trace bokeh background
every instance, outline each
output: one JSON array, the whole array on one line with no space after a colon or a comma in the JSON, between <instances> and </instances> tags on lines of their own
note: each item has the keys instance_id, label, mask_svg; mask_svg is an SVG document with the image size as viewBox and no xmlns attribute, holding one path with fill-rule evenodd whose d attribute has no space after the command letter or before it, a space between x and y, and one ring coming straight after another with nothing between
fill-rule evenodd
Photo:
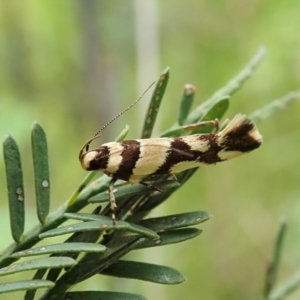
<instances>
[{"instance_id":1,"label":"bokeh background","mask_svg":"<svg viewBox=\"0 0 300 300\"><path fill-rule=\"evenodd\" d=\"M0 131L2 138L9 133L16 139L20 147L24 168L27 223L27 230L36 224L30 142L30 127L35 119L42 124L48 136L50 159L53 210L68 198L85 175L78 162L78 152L83 143L108 120L130 104L160 73L166 66L170 66L170 79L156 128L156 133L173 124L178 108L184 84L189 83L197 87L195 105L206 99L231 78L247 63L262 44L268 49L266 59L252 78L233 98L226 117L231 117L238 112L249 113L273 100L299 88L300 70L300 4L298 0L276 1L240 0L216 1L180 0L108 1L82 0L60 1L0 1ZM288 233L286 237L279 282L283 281L300 269L300 191L299 145L300 104L296 103L258 125L264 137L264 145L252 154L214 167L203 168L167 202L150 216L197 210L207 210L215 217L202 225L204 232L197 238L181 244L135 253L130 258L171 266L182 271L189 279L179 286L163 286L137 281L98 277L74 288L124 291L143 294L149 299L225 299L259 299L266 270L271 255L279 221L283 216L288 222ZM139 137L143 117L151 94L149 92L140 103L111 125L104 133L102 142L112 140L126 124L130 125L129 138ZM0 216L1 250L13 241L10 236L4 164L0 160ZM23 294L15 293L9 299L21 299ZM300 292L296 292L287 299L299 299Z\"/></svg>"}]
</instances>

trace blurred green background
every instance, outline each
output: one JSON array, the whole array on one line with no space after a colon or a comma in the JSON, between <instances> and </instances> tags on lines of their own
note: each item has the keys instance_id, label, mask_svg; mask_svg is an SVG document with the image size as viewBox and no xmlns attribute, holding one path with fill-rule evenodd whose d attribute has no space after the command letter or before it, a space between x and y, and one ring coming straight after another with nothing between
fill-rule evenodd
<instances>
[{"instance_id":1,"label":"blurred green background","mask_svg":"<svg viewBox=\"0 0 300 300\"><path fill-rule=\"evenodd\" d=\"M184 84L189 83L197 87L195 105L206 99L222 86L242 68L262 44L268 49L266 59L250 81L233 97L226 117L233 117L237 112L248 113L289 92L299 88L300 68L300 2L296 0L278 1L237 0L219 1L199 0L131 1L114 0L106 1L85 0L59 1L0 1L0 131L2 138L9 133L16 139L20 147L24 168L27 223L27 230L36 224L30 140L30 127L35 119L42 124L48 136L52 186L52 210L58 207L74 190L85 175L78 162L78 152L83 143L108 120L130 104L160 73L167 66L171 66L169 82L156 129L156 134L173 124ZM139 293L150 299L225 299L259 299L280 218L285 217L289 224L279 281L286 279L300 268L300 212L299 123L300 105L297 103L258 125L264 137L264 145L252 154L214 167L201 168L194 177L151 216L197 210L207 210L215 217L202 225L204 231L200 237L185 243L131 254L131 258L174 267L182 271L189 279L179 286L162 286L136 281L97 277L82 284L74 289L100 289ZM139 137L142 122L151 91L139 104L111 125L104 133L102 142L113 140L126 123L130 125L129 139ZM3 161L1 160L0 184L1 200L0 220L1 224L1 250L11 243ZM300 291L291 295L288 299L299 299ZM21 294L15 292L10 299L21 299Z\"/></svg>"}]
</instances>

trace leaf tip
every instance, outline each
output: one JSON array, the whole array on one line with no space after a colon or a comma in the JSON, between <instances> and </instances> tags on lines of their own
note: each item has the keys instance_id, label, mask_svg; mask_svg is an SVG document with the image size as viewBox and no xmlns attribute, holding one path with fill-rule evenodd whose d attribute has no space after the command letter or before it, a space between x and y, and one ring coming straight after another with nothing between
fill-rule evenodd
<instances>
[{"instance_id":1,"label":"leaf tip","mask_svg":"<svg viewBox=\"0 0 300 300\"><path fill-rule=\"evenodd\" d=\"M185 94L188 96L192 95L194 92L195 94L196 88L194 85L190 84L185 84L184 87Z\"/></svg>"},{"instance_id":2,"label":"leaf tip","mask_svg":"<svg viewBox=\"0 0 300 300\"><path fill-rule=\"evenodd\" d=\"M43 129L43 128L39 122L35 121L32 123L31 129L34 130L39 129Z\"/></svg>"},{"instance_id":3,"label":"leaf tip","mask_svg":"<svg viewBox=\"0 0 300 300\"><path fill-rule=\"evenodd\" d=\"M13 138L10 134L6 134L4 137L3 144L4 144L9 141L12 140L13 140Z\"/></svg>"}]
</instances>

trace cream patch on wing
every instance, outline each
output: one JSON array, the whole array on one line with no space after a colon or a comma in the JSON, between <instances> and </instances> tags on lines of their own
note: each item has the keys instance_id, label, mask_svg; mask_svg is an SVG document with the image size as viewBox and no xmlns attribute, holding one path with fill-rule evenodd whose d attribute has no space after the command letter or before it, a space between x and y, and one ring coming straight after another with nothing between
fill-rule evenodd
<instances>
[{"instance_id":1,"label":"cream patch on wing","mask_svg":"<svg viewBox=\"0 0 300 300\"><path fill-rule=\"evenodd\" d=\"M204 165L205 165L204 163L192 161L182 161L184 162L180 162L174 165L170 168L170 172L171 174L175 174L186 170L189 169L197 167Z\"/></svg>"},{"instance_id":2,"label":"cream patch on wing","mask_svg":"<svg viewBox=\"0 0 300 300\"><path fill-rule=\"evenodd\" d=\"M206 152L208 149L209 151L209 141L207 140L200 140L199 137L200 136L199 134L195 134L195 135L184 136L180 137L180 139L190 146L191 150L201 151L202 152Z\"/></svg>"},{"instance_id":3,"label":"cream patch on wing","mask_svg":"<svg viewBox=\"0 0 300 300\"><path fill-rule=\"evenodd\" d=\"M131 175L129 178L128 182L133 183L138 183L146 176L135 175Z\"/></svg>"},{"instance_id":4,"label":"cream patch on wing","mask_svg":"<svg viewBox=\"0 0 300 300\"><path fill-rule=\"evenodd\" d=\"M134 169L132 170L133 174L132 178L134 178L134 175L141 176L146 176L154 173L165 161L167 157L167 152L170 148L171 142L174 139L166 138L153 138L151 139L141 139L135 140L140 143L140 155L138 160L135 165Z\"/></svg>"},{"instance_id":5,"label":"cream patch on wing","mask_svg":"<svg viewBox=\"0 0 300 300\"><path fill-rule=\"evenodd\" d=\"M122 155L121 155L124 149L124 148L120 143L114 142L110 142L102 145L103 146L107 146L109 149L109 157L106 169L105 168L105 173L112 174L116 173L117 172L122 161Z\"/></svg>"},{"instance_id":6,"label":"cream patch on wing","mask_svg":"<svg viewBox=\"0 0 300 300\"><path fill-rule=\"evenodd\" d=\"M222 150L220 151L219 151L218 155L221 160L228 160L241 155L245 153L238 151L230 151Z\"/></svg>"}]
</instances>

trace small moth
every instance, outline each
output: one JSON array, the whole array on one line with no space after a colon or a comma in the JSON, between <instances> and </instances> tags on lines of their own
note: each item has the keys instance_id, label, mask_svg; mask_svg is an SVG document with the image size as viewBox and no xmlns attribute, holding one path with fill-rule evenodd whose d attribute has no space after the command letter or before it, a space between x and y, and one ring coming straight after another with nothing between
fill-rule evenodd
<instances>
[{"instance_id":1,"label":"small moth","mask_svg":"<svg viewBox=\"0 0 300 300\"><path fill-rule=\"evenodd\" d=\"M126 140L119 142L108 142L93 150L89 150L89 145L94 139L98 138L101 131L140 100L145 93L153 84L137 100L106 124L90 139L84 144L79 153L79 158L82 168L88 171L100 170L108 176L112 178L108 186L108 190L113 223L115 220L115 216L114 211L116 207L116 203L113 188L115 182L120 179L132 183L139 183L155 189L161 190L142 180L144 178L153 175L173 175L191 168L219 163L252 151L260 146L262 142L262 137L253 122L244 115L238 114L227 124L225 128L218 132L206 134L196 134L170 138L157 138ZM186 126L186 128L193 128L210 124L218 128L218 120L202 122Z\"/></svg>"}]
</instances>

